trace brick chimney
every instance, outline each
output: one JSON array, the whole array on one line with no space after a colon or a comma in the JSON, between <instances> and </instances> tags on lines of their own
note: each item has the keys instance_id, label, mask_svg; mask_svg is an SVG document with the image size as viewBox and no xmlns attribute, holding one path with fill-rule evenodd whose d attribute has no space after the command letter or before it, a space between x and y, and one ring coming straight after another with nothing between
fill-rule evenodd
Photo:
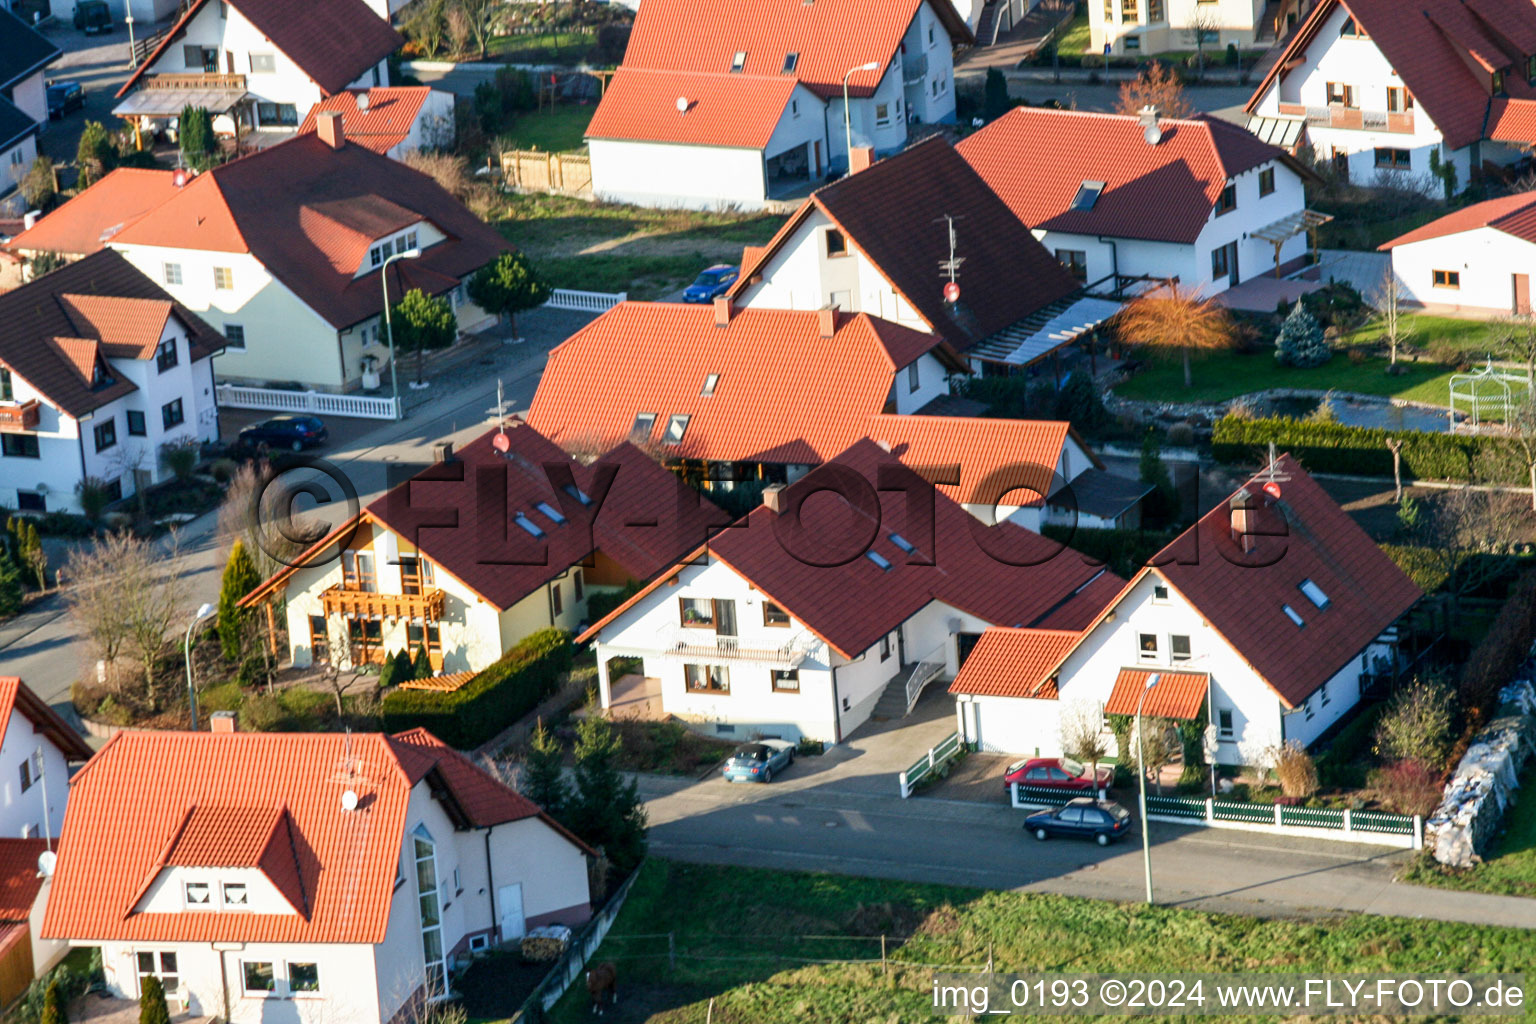
<instances>
[{"instance_id":1,"label":"brick chimney","mask_svg":"<svg viewBox=\"0 0 1536 1024\"><path fill-rule=\"evenodd\" d=\"M837 315L837 308L828 306L817 310L819 335L821 339L829 339L833 337L836 329Z\"/></svg>"},{"instance_id":2,"label":"brick chimney","mask_svg":"<svg viewBox=\"0 0 1536 1024\"><path fill-rule=\"evenodd\" d=\"M785 485L781 484L770 484L763 489L762 496L763 505L775 514L781 512L781 500Z\"/></svg>"},{"instance_id":3,"label":"brick chimney","mask_svg":"<svg viewBox=\"0 0 1536 1024\"><path fill-rule=\"evenodd\" d=\"M874 161L874 151L872 147L862 146L854 146L850 152L850 160L849 175L854 174L869 168Z\"/></svg>"},{"instance_id":4,"label":"brick chimney","mask_svg":"<svg viewBox=\"0 0 1536 1024\"><path fill-rule=\"evenodd\" d=\"M1236 493L1229 502L1230 526L1232 538L1244 553L1253 551L1257 544L1258 533L1256 532L1258 525L1259 500L1245 489Z\"/></svg>"},{"instance_id":5,"label":"brick chimney","mask_svg":"<svg viewBox=\"0 0 1536 1024\"><path fill-rule=\"evenodd\" d=\"M231 734L237 732L237 717L235 711L224 710L213 712L210 716L210 732L218 734Z\"/></svg>"},{"instance_id":6,"label":"brick chimney","mask_svg":"<svg viewBox=\"0 0 1536 1024\"><path fill-rule=\"evenodd\" d=\"M325 111L318 114L316 120L317 132L321 140L333 149L340 150L345 146L346 142L343 126L343 114L338 111Z\"/></svg>"},{"instance_id":7,"label":"brick chimney","mask_svg":"<svg viewBox=\"0 0 1536 1024\"><path fill-rule=\"evenodd\" d=\"M728 327L733 313L733 304L731 298L727 296L719 296L714 299L715 326L721 328Z\"/></svg>"}]
</instances>

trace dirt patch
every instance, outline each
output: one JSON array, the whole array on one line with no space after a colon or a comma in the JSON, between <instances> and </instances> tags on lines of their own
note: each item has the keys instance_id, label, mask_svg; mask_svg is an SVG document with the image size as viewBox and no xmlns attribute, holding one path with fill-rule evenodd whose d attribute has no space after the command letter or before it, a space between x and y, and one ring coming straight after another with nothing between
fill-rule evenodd
<instances>
[{"instance_id":1,"label":"dirt patch","mask_svg":"<svg viewBox=\"0 0 1536 1024\"><path fill-rule=\"evenodd\" d=\"M957 932L961 926L960 915L951 904L946 903L929 913L917 930L919 934L934 936L946 936Z\"/></svg>"},{"instance_id":2,"label":"dirt patch","mask_svg":"<svg viewBox=\"0 0 1536 1024\"><path fill-rule=\"evenodd\" d=\"M843 928L851 935L864 936L905 936L911 934L925 922L925 915L917 908L905 903L888 901L877 903L860 903L849 916Z\"/></svg>"}]
</instances>

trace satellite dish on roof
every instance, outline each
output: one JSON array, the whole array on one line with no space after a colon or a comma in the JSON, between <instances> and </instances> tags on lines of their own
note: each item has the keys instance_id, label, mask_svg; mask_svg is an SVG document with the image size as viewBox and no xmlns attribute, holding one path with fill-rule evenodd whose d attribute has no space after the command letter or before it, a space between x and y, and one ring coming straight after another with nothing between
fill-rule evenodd
<instances>
[{"instance_id":1,"label":"satellite dish on roof","mask_svg":"<svg viewBox=\"0 0 1536 1024\"><path fill-rule=\"evenodd\" d=\"M690 104L686 96L679 96L676 101L676 108L680 114L686 114Z\"/></svg>"},{"instance_id":2,"label":"satellite dish on roof","mask_svg":"<svg viewBox=\"0 0 1536 1024\"><path fill-rule=\"evenodd\" d=\"M495 434L492 440L492 445L495 450L504 454L510 449L510 440L504 432Z\"/></svg>"},{"instance_id":3,"label":"satellite dish on roof","mask_svg":"<svg viewBox=\"0 0 1536 1024\"><path fill-rule=\"evenodd\" d=\"M1155 122L1147 125L1144 129L1144 139L1148 145L1153 146L1158 145L1162 137L1162 130L1159 124Z\"/></svg>"},{"instance_id":4,"label":"satellite dish on roof","mask_svg":"<svg viewBox=\"0 0 1536 1024\"><path fill-rule=\"evenodd\" d=\"M53 851L49 850L40 854L37 861L39 874L41 877L48 878L52 876L54 872L56 864L57 856Z\"/></svg>"},{"instance_id":5,"label":"satellite dish on roof","mask_svg":"<svg viewBox=\"0 0 1536 1024\"><path fill-rule=\"evenodd\" d=\"M341 796L341 805L343 810L348 812L353 811L357 808L359 800L358 795L353 789L346 789Z\"/></svg>"},{"instance_id":6,"label":"satellite dish on roof","mask_svg":"<svg viewBox=\"0 0 1536 1024\"><path fill-rule=\"evenodd\" d=\"M356 108L360 111L368 111L370 103L370 94L366 91L360 91L356 96Z\"/></svg>"}]
</instances>

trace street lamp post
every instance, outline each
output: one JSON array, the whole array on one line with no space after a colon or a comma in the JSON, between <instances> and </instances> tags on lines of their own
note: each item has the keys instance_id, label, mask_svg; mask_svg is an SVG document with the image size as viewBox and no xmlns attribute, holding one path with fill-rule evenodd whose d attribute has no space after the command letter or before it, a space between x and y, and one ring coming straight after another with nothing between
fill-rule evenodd
<instances>
[{"instance_id":1,"label":"street lamp post","mask_svg":"<svg viewBox=\"0 0 1536 1024\"><path fill-rule=\"evenodd\" d=\"M190 657L190 639L193 628L200 622L216 614L216 608L212 604L204 603L199 608L188 626L184 641L184 655L186 668L191 728L195 732L198 728L198 717L197 704Z\"/></svg>"},{"instance_id":2,"label":"street lamp post","mask_svg":"<svg viewBox=\"0 0 1536 1024\"><path fill-rule=\"evenodd\" d=\"M1142 713L1147 693L1159 682L1160 673L1152 673L1147 680L1139 700L1136 715L1136 725L1138 765L1140 780L1140 798L1139 802L1146 890L1146 900L1149 905L1154 903L1150 856L1149 824L1147 818L1146 774L1144 756L1144 742L1142 728Z\"/></svg>"},{"instance_id":3,"label":"street lamp post","mask_svg":"<svg viewBox=\"0 0 1536 1024\"><path fill-rule=\"evenodd\" d=\"M390 263L399 259L417 259L420 255L420 248L413 248L402 252L396 253L386 258L381 268L381 283L383 295L383 303L387 342L390 354L391 387L396 420L402 418L399 398L395 348L393 342L392 327L387 285L387 270Z\"/></svg>"},{"instance_id":4,"label":"street lamp post","mask_svg":"<svg viewBox=\"0 0 1536 1024\"><path fill-rule=\"evenodd\" d=\"M850 69L844 73L842 82L844 105L845 131L845 142L849 164L847 173L852 174L851 150L851 117L849 107L849 79L852 74L860 72L872 72L878 70L879 62L869 62Z\"/></svg>"},{"instance_id":5,"label":"street lamp post","mask_svg":"<svg viewBox=\"0 0 1536 1024\"><path fill-rule=\"evenodd\" d=\"M125 14L124 21L128 30L129 42L129 61L130 67L137 67L137 60L135 52L134 29L135 20L132 13L131 4L132 0L125 0Z\"/></svg>"}]
</instances>

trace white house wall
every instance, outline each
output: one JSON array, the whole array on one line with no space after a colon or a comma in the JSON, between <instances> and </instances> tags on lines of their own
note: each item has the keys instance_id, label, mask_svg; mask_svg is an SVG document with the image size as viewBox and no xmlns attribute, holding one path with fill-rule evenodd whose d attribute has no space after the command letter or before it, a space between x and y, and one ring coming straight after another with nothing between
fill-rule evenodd
<instances>
[{"instance_id":1,"label":"white house wall","mask_svg":"<svg viewBox=\"0 0 1536 1024\"><path fill-rule=\"evenodd\" d=\"M246 886L246 902L242 910L250 913L291 915L298 912L278 890L264 872L256 868L222 868L183 866L171 866L163 869L134 907L137 913L204 913L217 911L221 906L223 884L238 884ZM201 883L210 886L209 910L188 909L183 888L188 883Z\"/></svg>"},{"instance_id":2,"label":"white house wall","mask_svg":"<svg viewBox=\"0 0 1536 1024\"><path fill-rule=\"evenodd\" d=\"M763 154L760 150L599 139L589 140L594 194L600 200L651 207L708 210L755 210L763 207L765 174Z\"/></svg>"},{"instance_id":3,"label":"white house wall","mask_svg":"<svg viewBox=\"0 0 1536 1024\"><path fill-rule=\"evenodd\" d=\"M1392 268L1408 300L1439 311L1462 311L1486 314L1510 314L1514 309L1514 275L1525 274L1529 286L1531 276L1536 273L1536 244L1490 227L1481 228L1397 246L1391 250ZM1457 272L1459 276L1459 288L1435 286L1434 273L1438 270Z\"/></svg>"},{"instance_id":4,"label":"white house wall","mask_svg":"<svg viewBox=\"0 0 1536 1024\"><path fill-rule=\"evenodd\" d=\"M3 740L0 744L0 771L5 772L0 790L0 835L15 838L41 835L40 828L46 823L47 835L56 839L61 833L68 792L69 771L66 757L51 741L36 731L30 719L17 711L13 711L6 726ZM43 781L34 780L24 792L21 788L21 765L40 749L43 757ZM45 812L43 791L46 787L48 799Z\"/></svg>"},{"instance_id":5,"label":"white house wall","mask_svg":"<svg viewBox=\"0 0 1536 1024\"><path fill-rule=\"evenodd\" d=\"M10 98L11 102L34 121L46 126L49 120L46 92L46 69L37 72L19 81L11 87Z\"/></svg>"},{"instance_id":6,"label":"white house wall","mask_svg":"<svg viewBox=\"0 0 1536 1024\"><path fill-rule=\"evenodd\" d=\"M1238 273L1240 281L1274 274L1274 247L1269 241L1250 237L1251 233L1302 212L1306 206L1304 186L1300 176L1277 161L1272 161L1236 175L1237 204L1235 209L1219 216L1212 212L1195 245L1195 277L1185 283L1200 282L1204 296L1214 294L1230 286L1228 281L1212 283L1212 252L1234 241L1238 246ZM1280 264L1302 256L1308 251L1308 237L1304 232L1293 236L1281 245ZM1259 177L1265 168L1274 169L1275 188L1268 196L1260 196Z\"/></svg>"},{"instance_id":7,"label":"white house wall","mask_svg":"<svg viewBox=\"0 0 1536 1024\"><path fill-rule=\"evenodd\" d=\"M25 136L9 147L0 150L0 197L0 211L14 217L20 217L27 209L27 204L19 186L19 181L26 173L38 155L36 134L32 133Z\"/></svg>"},{"instance_id":8,"label":"white house wall","mask_svg":"<svg viewBox=\"0 0 1536 1024\"><path fill-rule=\"evenodd\" d=\"M1092 52L1101 53L1106 42L1110 43L1114 54L1156 53L1171 49L1186 50L1194 48L1191 26L1197 15L1208 21L1218 33L1219 41L1206 43L1207 60L1220 60L1225 46L1231 42L1243 47L1252 46L1261 24L1265 0L1164 0L1165 18L1155 22L1150 20L1150 0L1139 0L1134 17L1125 17L1121 0L1115 0L1109 10L1113 17L1107 18L1104 3L1090 2L1088 6ZM1126 47L1127 37L1139 40L1139 46Z\"/></svg>"}]
</instances>

